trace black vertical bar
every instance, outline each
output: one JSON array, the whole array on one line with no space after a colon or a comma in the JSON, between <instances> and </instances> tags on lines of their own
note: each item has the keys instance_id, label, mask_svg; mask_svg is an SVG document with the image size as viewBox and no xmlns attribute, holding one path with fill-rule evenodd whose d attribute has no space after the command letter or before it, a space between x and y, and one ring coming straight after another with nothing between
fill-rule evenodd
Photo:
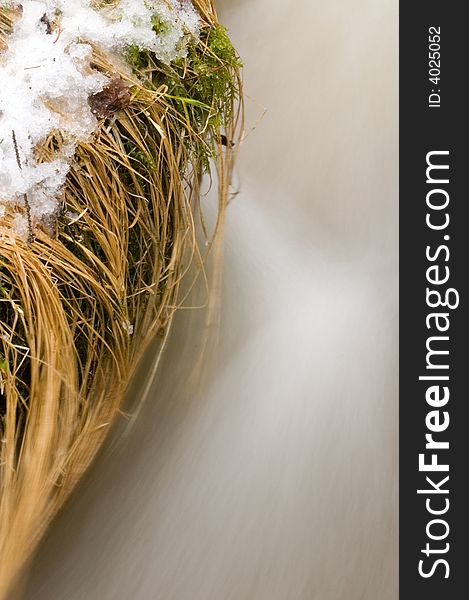
<instances>
[{"instance_id":1,"label":"black vertical bar","mask_svg":"<svg viewBox=\"0 0 469 600\"><path fill-rule=\"evenodd\" d=\"M469 116L464 90L468 87L468 37L464 3L428 1L424 2L400 2L400 599L405 600L449 600L469 597L465 584L469 574L468 534L469 442L469 400L465 377L469 370L468 332L466 306L469 271L469 192L467 188L469 169ZM428 471L432 459L441 468L448 464L449 471ZM436 165L449 166L448 170L436 167L427 173L428 161ZM453 308L443 306L446 297ZM423 465L419 468L419 456L423 453ZM430 354L437 350L448 354Z\"/></svg>"}]
</instances>

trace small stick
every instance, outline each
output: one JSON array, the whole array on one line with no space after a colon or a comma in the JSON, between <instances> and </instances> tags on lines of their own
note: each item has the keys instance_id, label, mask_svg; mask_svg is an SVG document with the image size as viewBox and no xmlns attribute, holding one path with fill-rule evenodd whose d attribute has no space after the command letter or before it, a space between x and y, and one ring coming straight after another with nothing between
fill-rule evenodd
<instances>
[{"instance_id":1,"label":"small stick","mask_svg":"<svg viewBox=\"0 0 469 600\"><path fill-rule=\"evenodd\" d=\"M28 238L28 242L31 243L34 241L33 229L32 224L31 209L29 201L26 192L23 196L23 198L26 209L28 224L28 229L29 233ZM17 142L16 135L14 130L12 130L12 136L16 159L19 169L22 170L22 165L19 152L19 148Z\"/></svg>"},{"instance_id":2,"label":"small stick","mask_svg":"<svg viewBox=\"0 0 469 600\"><path fill-rule=\"evenodd\" d=\"M14 147L16 158L17 163L20 170L22 170L22 166L20 157L19 152L15 131L13 129L12 134L12 136Z\"/></svg>"}]
</instances>

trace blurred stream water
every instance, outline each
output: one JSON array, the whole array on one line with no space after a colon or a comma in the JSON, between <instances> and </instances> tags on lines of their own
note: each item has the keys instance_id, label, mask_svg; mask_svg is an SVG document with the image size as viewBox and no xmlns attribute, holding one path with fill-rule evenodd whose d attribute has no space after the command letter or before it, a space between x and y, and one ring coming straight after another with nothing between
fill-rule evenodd
<instances>
[{"instance_id":1,"label":"blurred stream water","mask_svg":"<svg viewBox=\"0 0 469 600\"><path fill-rule=\"evenodd\" d=\"M219 0L220 13L244 59L249 131L237 168L238 195L228 213L222 322L217 368L196 400L182 385L198 342L190 312L179 315L152 395L129 434L111 456L99 461L49 534L34 564L26 595L27 600L396 600L398 596L397 567L397 440L398 33L397 0L332 0L328 1Z\"/></svg>"}]
</instances>

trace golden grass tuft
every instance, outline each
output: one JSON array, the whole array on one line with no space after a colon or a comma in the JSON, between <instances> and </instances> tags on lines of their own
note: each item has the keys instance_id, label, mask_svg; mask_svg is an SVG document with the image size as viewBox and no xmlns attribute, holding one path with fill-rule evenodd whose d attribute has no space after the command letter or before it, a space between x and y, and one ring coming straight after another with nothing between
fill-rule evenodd
<instances>
[{"instance_id":1,"label":"golden grass tuft","mask_svg":"<svg viewBox=\"0 0 469 600\"><path fill-rule=\"evenodd\" d=\"M221 233L235 154L242 130L242 89L239 60L227 43L210 0L194 0L204 22L200 41L187 58L168 70L149 55L134 55L134 72L114 68L96 51L95 67L126 82L132 96L127 108L102 120L93 139L78 147L64 193L63 208L53 224L35 226L33 242L17 237L7 217L0 223L0 596L6 599L47 527L93 459L114 420L142 353L157 336L166 337L175 311L182 304L181 285L192 265L203 275L206 256ZM218 220L214 235L198 244L199 232L204 231L199 188L202 174L211 163L217 172L219 200ZM38 158L47 162L64 142L58 132L37 149ZM0 51L7 46L14 12L0 8Z\"/></svg>"}]
</instances>

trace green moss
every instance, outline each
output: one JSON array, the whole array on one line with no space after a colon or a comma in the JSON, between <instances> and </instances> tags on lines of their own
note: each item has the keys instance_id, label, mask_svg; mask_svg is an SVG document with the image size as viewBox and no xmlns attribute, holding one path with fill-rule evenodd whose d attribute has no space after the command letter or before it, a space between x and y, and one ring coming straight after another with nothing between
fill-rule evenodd
<instances>
[{"instance_id":1,"label":"green moss","mask_svg":"<svg viewBox=\"0 0 469 600\"><path fill-rule=\"evenodd\" d=\"M241 62L227 34L226 29L221 26L218 26L209 30L205 43L207 49L201 48L197 46L193 48L190 54L190 64L195 76L192 93L194 98L209 106L213 106L221 114L225 113L235 90L233 80L233 69L241 68Z\"/></svg>"},{"instance_id":2,"label":"green moss","mask_svg":"<svg viewBox=\"0 0 469 600\"><path fill-rule=\"evenodd\" d=\"M221 61L229 65L234 68L241 68L243 65L241 60L232 44L225 27L218 25L210 30L207 42L208 47L213 54Z\"/></svg>"},{"instance_id":3,"label":"green moss","mask_svg":"<svg viewBox=\"0 0 469 600\"><path fill-rule=\"evenodd\" d=\"M197 147L191 149L199 157L204 170L208 170L211 159L216 156L218 143L222 136L223 127L231 120L234 102L239 96L239 83L236 72L241 68L242 63L230 40L226 29L219 25L214 27L207 27L202 30L200 39L189 46L187 57L178 59L167 65L156 60L152 54L134 45L129 46L127 53L127 60L138 76L146 79L146 85L150 84L156 89L164 85L167 87L166 99L183 120L187 121L196 133L203 134L203 140L195 140ZM163 33L166 24L155 16L153 26L156 32ZM145 156L132 156L147 168L152 168Z\"/></svg>"},{"instance_id":4,"label":"green moss","mask_svg":"<svg viewBox=\"0 0 469 600\"><path fill-rule=\"evenodd\" d=\"M143 50L139 48L136 44L132 44L128 46L126 53L126 59L129 64L135 72L140 72L145 69L148 65L150 57L148 51Z\"/></svg>"},{"instance_id":5,"label":"green moss","mask_svg":"<svg viewBox=\"0 0 469 600\"><path fill-rule=\"evenodd\" d=\"M159 16L155 15L153 15L151 19L153 29L157 35L162 35L169 31L171 27L169 23L162 20Z\"/></svg>"}]
</instances>

